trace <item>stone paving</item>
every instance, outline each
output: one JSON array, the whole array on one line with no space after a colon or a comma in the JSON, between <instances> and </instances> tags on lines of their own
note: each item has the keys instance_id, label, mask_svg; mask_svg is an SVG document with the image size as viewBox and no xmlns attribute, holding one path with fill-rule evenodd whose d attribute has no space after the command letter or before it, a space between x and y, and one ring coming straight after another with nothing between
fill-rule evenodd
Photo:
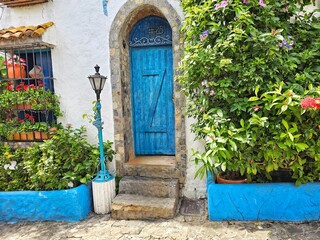
<instances>
[{"instance_id":1,"label":"stone paving","mask_svg":"<svg viewBox=\"0 0 320 240\"><path fill-rule=\"evenodd\" d=\"M124 240L128 239L137 240L151 240L155 239L182 240L219 240L251 240L320 240L320 222L300 223L251 222L213 222L199 218L195 218L179 215L175 218L170 220L138 221L140 220L112 220L109 215L97 215L92 212L86 220L76 223L54 222L47 222L5 223L0 223L0 240L56 240L60 239L81 240L102 240L106 239L111 240Z\"/></svg>"}]
</instances>

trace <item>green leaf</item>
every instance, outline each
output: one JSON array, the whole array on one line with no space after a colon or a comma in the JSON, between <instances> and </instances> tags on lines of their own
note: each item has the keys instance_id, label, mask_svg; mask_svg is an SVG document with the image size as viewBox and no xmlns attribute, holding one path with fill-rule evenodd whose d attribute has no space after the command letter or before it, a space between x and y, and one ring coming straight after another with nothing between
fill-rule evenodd
<instances>
[{"instance_id":1,"label":"green leaf","mask_svg":"<svg viewBox=\"0 0 320 240\"><path fill-rule=\"evenodd\" d=\"M283 119L282 118L282 123L288 132L289 127L287 121Z\"/></svg>"},{"instance_id":2,"label":"green leaf","mask_svg":"<svg viewBox=\"0 0 320 240\"><path fill-rule=\"evenodd\" d=\"M258 94L260 87L258 84L255 88L255 94L258 98Z\"/></svg>"},{"instance_id":3,"label":"green leaf","mask_svg":"<svg viewBox=\"0 0 320 240\"><path fill-rule=\"evenodd\" d=\"M260 99L257 97L251 97L247 100L250 101L256 101Z\"/></svg>"},{"instance_id":4,"label":"green leaf","mask_svg":"<svg viewBox=\"0 0 320 240\"><path fill-rule=\"evenodd\" d=\"M298 151L299 152L303 151L308 148L310 147L306 144L304 143L296 143L295 146Z\"/></svg>"},{"instance_id":5,"label":"green leaf","mask_svg":"<svg viewBox=\"0 0 320 240\"><path fill-rule=\"evenodd\" d=\"M273 164L269 164L266 166L266 170L267 172L271 172L273 169Z\"/></svg>"},{"instance_id":6,"label":"green leaf","mask_svg":"<svg viewBox=\"0 0 320 240\"><path fill-rule=\"evenodd\" d=\"M236 151L237 151L237 146L235 142L229 139L229 142L232 147L233 150Z\"/></svg>"},{"instance_id":7,"label":"green leaf","mask_svg":"<svg viewBox=\"0 0 320 240\"><path fill-rule=\"evenodd\" d=\"M223 162L221 165L221 169L222 171L226 171L226 162Z\"/></svg>"},{"instance_id":8,"label":"green leaf","mask_svg":"<svg viewBox=\"0 0 320 240\"><path fill-rule=\"evenodd\" d=\"M243 119L241 119L240 122L241 127L244 128L245 127L245 123Z\"/></svg>"},{"instance_id":9,"label":"green leaf","mask_svg":"<svg viewBox=\"0 0 320 240\"><path fill-rule=\"evenodd\" d=\"M288 135L291 141L294 141L294 139L293 135L289 132L288 131Z\"/></svg>"},{"instance_id":10,"label":"green leaf","mask_svg":"<svg viewBox=\"0 0 320 240\"><path fill-rule=\"evenodd\" d=\"M287 110L288 109L288 105L283 105L281 108L281 112L283 112Z\"/></svg>"}]
</instances>

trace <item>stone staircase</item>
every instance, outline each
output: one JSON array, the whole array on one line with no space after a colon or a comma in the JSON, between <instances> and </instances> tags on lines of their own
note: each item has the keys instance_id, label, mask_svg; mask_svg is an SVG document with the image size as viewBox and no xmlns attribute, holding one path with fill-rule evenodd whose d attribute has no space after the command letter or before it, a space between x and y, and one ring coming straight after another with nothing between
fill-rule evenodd
<instances>
[{"instance_id":1,"label":"stone staircase","mask_svg":"<svg viewBox=\"0 0 320 240\"><path fill-rule=\"evenodd\" d=\"M119 187L119 194L113 199L111 215L115 219L145 219L168 218L173 218L175 215L179 199L179 184L177 176L177 172L174 165L166 164L168 165L154 164L145 164L145 162L131 163L130 162L125 165L125 172L127 176L125 176L121 179Z\"/></svg>"}]
</instances>

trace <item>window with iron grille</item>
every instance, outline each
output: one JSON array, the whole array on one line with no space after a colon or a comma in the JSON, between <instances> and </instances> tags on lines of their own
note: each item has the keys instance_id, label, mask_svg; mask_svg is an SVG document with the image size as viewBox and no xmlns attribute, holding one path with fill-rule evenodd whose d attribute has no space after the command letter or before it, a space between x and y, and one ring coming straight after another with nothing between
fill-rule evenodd
<instances>
[{"instance_id":1,"label":"window with iron grille","mask_svg":"<svg viewBox=\"0 0 320 240\"><path fill-rule=\"evenodd\" d=\"M56 123L56 117L60 115L59 101L57 96L54 92L54 84L51 59L51 50L49 46L38 44L32 44L30 45L9 47L0 49L1 72L0 89L0 108L1 112L0 121L0 135L3 141L41 141L48 138L49 131Z\"/></svg>"}]
</instances>

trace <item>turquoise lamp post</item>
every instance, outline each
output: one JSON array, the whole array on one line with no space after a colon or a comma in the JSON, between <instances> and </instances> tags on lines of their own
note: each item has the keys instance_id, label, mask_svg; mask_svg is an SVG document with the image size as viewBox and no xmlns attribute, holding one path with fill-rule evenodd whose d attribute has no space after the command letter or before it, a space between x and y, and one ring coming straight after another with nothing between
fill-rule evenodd
<instances>
[{"instance_id":1,"label":"turquoise lamp post","mask_svg":"<svg viewBox=\"0 0 320 240\"><path fill-rule=\"evenodd\" d=\"M99 147L100 157L100 169L97 175L94 179L95 182L105 182L112 179L113 178L108 171L105 164L105 159L103 141L102 128L103 130L103 124L101 116L101 108L100 95L106 82L107 77L103 76L99 72L100 67L97 65L94 67L96 72L95 74L88 77L91 85L96 94L96 103L95 120L93 124L98 130Z\"/></svg>"}]
</instances>

